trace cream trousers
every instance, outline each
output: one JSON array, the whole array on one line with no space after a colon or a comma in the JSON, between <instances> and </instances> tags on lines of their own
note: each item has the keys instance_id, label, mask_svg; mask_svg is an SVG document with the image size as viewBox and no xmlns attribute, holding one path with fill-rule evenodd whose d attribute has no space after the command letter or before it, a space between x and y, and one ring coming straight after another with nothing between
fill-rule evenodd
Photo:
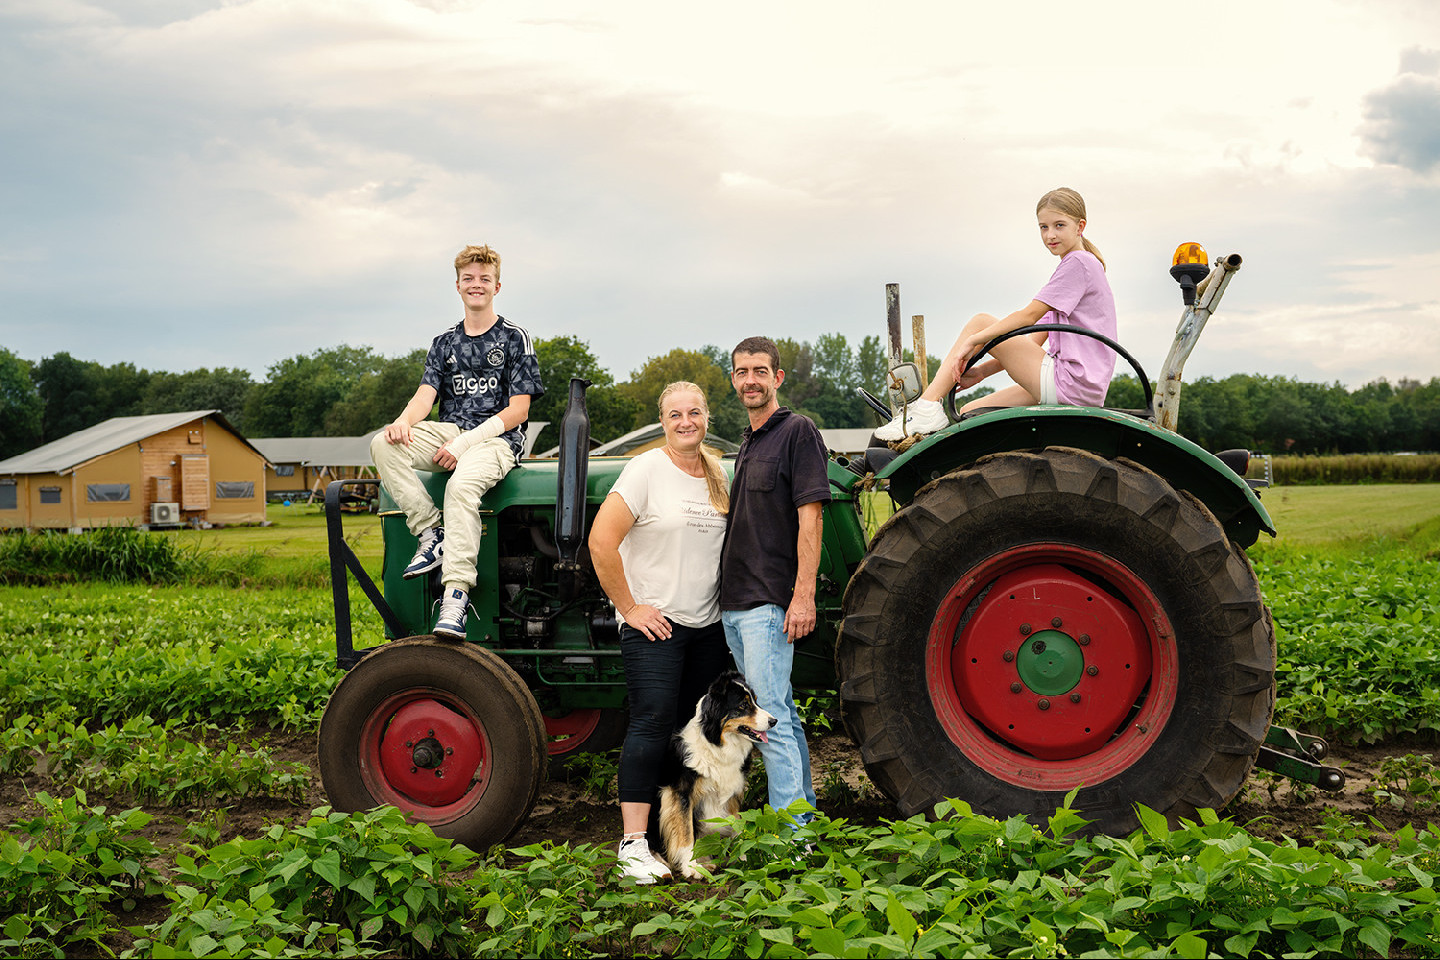
<instances>
[{"instance_id":1,"label":"cream trousers","mask_svg":"<svg viewBox=\"0 0 1440 960\"><path fill-rule=\"evenodd\" d=\"M501 480L515 465L514 453L505 439L495 438L475 444L460 457L445 489L443 509L445 536L441 578L447 589L453 586L469 592L477 580L476 560L481 538L480 501L484 493ZM442 514L414 471L444 472L432 459L437 450L462 432L456 424L424 420L412 427L410 445L389 443L382 432L372 439L371 454L382 482L405 515L409 531L418 537L421 532L442 522Z\"/></svg>"}]
</instances>

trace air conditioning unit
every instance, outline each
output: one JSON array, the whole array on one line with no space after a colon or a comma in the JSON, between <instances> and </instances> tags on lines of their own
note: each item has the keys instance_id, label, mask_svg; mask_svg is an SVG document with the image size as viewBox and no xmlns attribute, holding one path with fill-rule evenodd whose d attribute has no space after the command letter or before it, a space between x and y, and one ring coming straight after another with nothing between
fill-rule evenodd
<instances>
[{"instance_id":1,"label":"air conditioning unit","mask_svg":"<svg viewBox=\"0 0 1440 960\"><path fill-rule=\"evenodd\" d=\"M158 502L151 504L150 521L151 525L179 524L183 522L181 515L179 504L175 502Z\"/></svg>"}]
</instances>

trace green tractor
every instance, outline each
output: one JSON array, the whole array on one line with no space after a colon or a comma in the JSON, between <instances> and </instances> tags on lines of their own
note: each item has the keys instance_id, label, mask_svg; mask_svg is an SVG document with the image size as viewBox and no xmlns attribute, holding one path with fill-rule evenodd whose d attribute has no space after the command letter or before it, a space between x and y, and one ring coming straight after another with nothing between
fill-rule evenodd
<instances>
[{"instance_id":1,"label":"green tractor","mask_svg":"<svg viewBox=\"0 0 1440 960\"><path fill-rule=\"evenodd\" d=\"M839 694L844 722L873 781L906 817L959 797L981 814L1043 818L1069 793L1096 830L1123 835L1137 825L1136 803L1176 819L1230 803L1257 762L1331 791L1344 786L1341 772L1322 765L1324 741L1272 726L1276 656L1273 623L1244 548L1275 529L1246 472L1245 451L1212 455L1174 432L1183 363L1241 261L1234 255L1208 265L1203 251L1186 245L1173 268L1188 301L1155 397L1141 367L1120 345L1107 341L1133 368L1146 393L1142 410L1048 406L981 411L903 450L873 447L859 463L832 456L817 588L818 629L795 645L794 687ZM610 749L624 736L625 690L615 611L599 587L583 546L588 525L624 466L624 458L589 457L583 381L572 381L558 460L527 460L485 496L484 530L466 643L431 636L439 576L403 581L400 573L417 544L383 488L380 501L385 548L382 595L345 543L340 506L346 486L377 481L337 481L326 491L338 664L347 670L325 710L318 739L322 783L334 807L345 812L391 803L443 835L479 849L506 839L528 815L551 766L578 752ZM353 576L382 617L388 642L357 650L352 637L348 575ZM889 493L896 511L870 539L862 522L861 501ZM890 296L892 353L898 354L898 297ZM423 478L439 503L447 474ZM891 407L868 398L887 419Z\"/></svg>"}]
</instances>

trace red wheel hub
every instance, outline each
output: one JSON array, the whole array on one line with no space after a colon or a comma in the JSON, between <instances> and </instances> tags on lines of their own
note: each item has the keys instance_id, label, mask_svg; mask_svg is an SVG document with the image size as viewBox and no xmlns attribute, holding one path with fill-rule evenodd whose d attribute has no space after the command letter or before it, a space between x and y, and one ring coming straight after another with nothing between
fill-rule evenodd
<instances>
[{"instance_id":1,"label":"red wheel hub","mask_svg":"<svg viewBox=\"0 0 1440 960\"><path fill-rule=\"evenodd\" d=\"M490 747L482 724L462 702L439 690L414 690L385 699L367 718L362 734L362 774L374 797L402 809L424 823L445 823L463 814L477 802L488 780Z\"/></svg>"},{"instance_id":2,"label":"red wheel hub","mask_svg":"<svg viewBox=\"0 0 1440 960\"><path fill-rule=\"evenodd\" d=\"M576 708L559 717L545 716L544 721L547 737L547 752L549 756L562 755L576 750L581 747L595 731L599 724L603 712L598 708Z\"/></svg>"},{"instance_id":3,"label":"red wheel hub","mask_svg":"<svg viewBox=\"0 0 1440 960\"><path fill-rule=\"evenodd\" d=\"M1171 714L1178 684L1174 633L1159 602L1144 582L1113 558L1066 544L1034 544L1005 551L988 559L956 582L940 605L927 647L927 684L943 728L972 761L1004 781L1039 789L1065 789L1110 778L1142 756Z\"/></svg>"}]
</instances>

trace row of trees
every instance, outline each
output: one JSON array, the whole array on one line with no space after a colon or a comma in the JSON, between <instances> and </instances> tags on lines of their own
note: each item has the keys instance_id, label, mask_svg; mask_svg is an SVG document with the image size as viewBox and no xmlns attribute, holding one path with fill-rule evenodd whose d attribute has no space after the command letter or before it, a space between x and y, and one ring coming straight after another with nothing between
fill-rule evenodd
<instances>
[{"instance_id":1,"label":"row of trees","mask_svg":"<svg viewBox=\"0 0 1440 960\"><path fill-rule=\"evenodd\" d=\"M106 367L62 352L34 363L0 347L0 458L12 456L112 417L217 408L246 436L353 436L369 433L394 417L413 393L423 370L424 350L387 358L368 348L343 345L277 361L258 383L244 370L221 367L176 373L147 371L125 362ZM1183 386L1179 431L1210 450L1232 447L1291 454L1440 450L1440 378L1393 384L1381 379L1352 391L1339 384L1306 383L1280 377L1236 375L1222 379L1200 378ZM547 393L532 406L532 418L553 423L540 438L538 450L553 445L572 376L592 380L587 400L595 438L606 441L653 420L660 388L675 380L693 380L708 394L714 434L737 441L748 421L728 379L729 357L725 348L677 349L647 360L620 383L596 360L587 343L570 335L535 341ZM853 347L842 334L826 334L814 341L777 340L786 377L781 401L827 427L863 427L876 425L856 386L882 396L887 359L878 336L866 337ZM1121 374L1112 384L1106 405L1133 408L1141 405L1142 391L1137 380Z\"/></svg>"}]
</instances>

